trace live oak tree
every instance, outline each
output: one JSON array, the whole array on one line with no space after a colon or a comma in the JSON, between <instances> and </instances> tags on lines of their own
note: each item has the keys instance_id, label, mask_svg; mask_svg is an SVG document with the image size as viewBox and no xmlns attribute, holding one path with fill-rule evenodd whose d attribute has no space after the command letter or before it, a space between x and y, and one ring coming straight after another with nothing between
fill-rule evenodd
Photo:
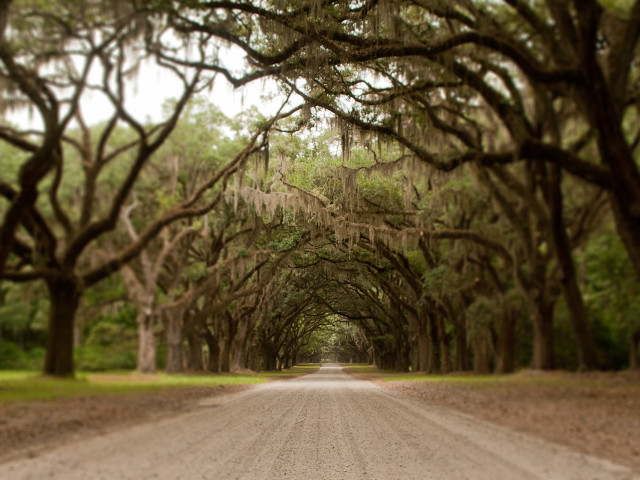
<instances>
[{"instance_id":1,"label":"live oak tree","mask_svg":"<svg viewBox=\"0 0 640 480\"><path fill-rule=\"evenodd\" d=\"M634 158L639 136L636 119L638 41L640 34L640 6L636 0L622 16L606 9L596 1L519 1L489 2L464 0L448 2L373 1L352 3L313 0L294 4L283 1L256 4L247 2L208 2L173 12L176 24L185 32L204 32L224 38L243 49L254 66L253 76L274 75L294 87L309 104L327 110L352 127L396 140L422 161L442 170L451 170L463 163L474 162L487 166L526 160L550 162L583 180L606 189L613 207L617 229L639 274L640 266L639 234L640 176ZM468 110L483 105L499 122L498 131L484 131L484 121ZM575 152L576 136L594 146L587 157ZM506 141L494 149L492 137L499 135ZM435 142L448 147L435 152L430 146Z\"/></svg>"},{"instance_id":2,"label":"live oak tree","mask_svg":"<svg viewBox=\"0 0 640 480\"><path fill-rule=\"evenodd\" d=\"M211 58L210 35L180 36L161 16L151 12L141 13L134 3L116 1L106 6L89 1L72 3L1 3L0 8L0 25L2 33L0 75L5 85L3 103L4 109L26 105L37 111L42 128L19 130L6 125L0 128L1 139L26 153L15 183L2 179L0 192L8 204L4 213L0 235L0 278L21 282L43 279L47 285L51 301L45 374L66 375L73 373L73 321L84 289L102 280L136 257L164 227L179 220L204 214L218 202L221 196L208 193L218 182L222 182L253 153L259 150L271 123L267 122L256 133L249 136L243 148L224 165L199 184L187 198L171 205L137 234L137 238L109 257L96 263L88 259L92 244L116 228L121 212L146 165L173 132L189 98L210 86L213 77L196 67L180 67L162 58L163 47L170 50L176 59L203 61ZM128 82L144 62L150 62L178 80L182 87L162 123L148 125L135 118L130 110ZM96 92L110 102L110 110L105 125L97 132L86 125L82 113L83 97L89 91ZM72 206L62 201L61 192L66 172L74 160L82 167L81 200ZM101 198L101 180L115 164L121 175L109 198ZM132 138L123 144L116 141L119 124L127 125ZM74 122L81 134L74 137L70 132Z\"/></svg>"},{"instance_id":3,"label":"live oak tree","mask_svg":"<svg viewBox=\"0 0 640 480\"><path fill-rule=\"evenodd\" d=\"M187 106L173 134L150 162L150 168L142 176L135 188L132 202L124 207L121 214L121 222L132 242L138 239L137 229L134 224L145 225L149 218L154 218L166 208L168 203L186 199L193 194L199 183L207 180L211 171L219 168L241 148L242 138L229 139L218 130L231 122L218 110L199 98L193 98ZM168 300L173 297L188 263L197 264L188 256L197 237L208 235L209 213L189 225L175 224L164 227L155 240L149 243L134 262L123 266L120 270L130 297L137 310L139 347L138 352L138 370L142 372L154 372L156 368L155 342L156 326L162 310L162 302L158 301L161 290L165 290L164 299ZM177 267L168 272L165 267L166 262Z\"/></svg>"},{"instance_id":4,"label":"live oak tree","mask_svg":"<svg viewBox=\"0 0 640 480\"><path fill-rule=\"evenodd\" d=\"M210 368L226 370L256 364L254 350L260 347L267 368L287 366L325 314L349 321L378 365L436 372L463 369L511 371L515 366L515 327L532 319L533 367L554 367L554 306L561 298L568 307L581 368L598 366L589 317L594 305L582 297L588 285L575 266L576 254L612 220L636 273L640 277L639 69L640 3L586 0L475 0L263 1L184 2L114 2L98 12L93 2L78 2L57 18L38 3L0 4L2 80L9 86L3 99L7 106L31 103L45 125L39 133L1 127L0 138L25 153L19 178L0 184L6 207L0 237L0 278L21 281L45 278L52 296L51 342L64 346L69 339L69 314L59 315L60 305L76 305L81 291L141 255L162 254L160 231L181 237L175 221L210 214L210 226L225 208L254 215L267 225L280 217L287 238L306 231L305 252L280 257L269 250L264 268L234 276L241 247L235 240L224 244L215 228L195 242L220 249L211 262L190 254L188 262L204 263L203 276L189 276L174 268L181 292L170 303L176 308L164 319L174 344L170 370L182 368L183 337L189 345L189 366L200 368L203 338L215 356ZM266 121L230 162L183 199L170 205L141 231L122 221L132 234L110 258L87 261L94 241L113 235L139 181L175 128L189 98L208 85L215 74L237 86L268 77L305 104L296 119L276 125ZM165 123L144 126L127 112L126 83L143 61L151 61L182 79L184 91L169 112ZM100 130L88 128L82 118L81 101L87 88L101 93L112 103L113 113ZM73 149L83 172L83 191L76 211L61 200L69 175ZM230 71L220 63L216 51L221 40L242 49L248 63L244 72ZM123 165L117 185L105 189L104 173L113 165ZM68 374L69 355L59 363L52 353L46 370ZM127 126L128 141L115 142L120 123ZM103 76L97 81L90 74L94 62ZM72 296L59 303L60 287ZM301 266L318 275L297 274ZM219 282L209 275L221 267ZM317 125L325 130L320 136L311 133ZM160 289L170 290L158 275Z\"/></svg>"},{"instance_id":5,"label":"live oak tree","mask_svg":"<svg viewBox=\"0 0 640 480\"><path fill-rule=\"evenodd\" d=\"M174 110L163 124L145 127L132 117L125 102L124 80L148 56L144 51L144 42L159 39L150 22L137 16L133 9L114 5L103 9L81 2L63 11L62 15L52 15L60 5L54 4L42 8L36 3L11 6L5 1L2 6L2 79L9 88L5 90L5 102L29 105L37 111L43 128L34 132L2 127L2 139L27 153L16 184L2 182L3 196L9 203L2 222L0 257L0 271L3 277L15 281L45 280L50 294L51 304L45 373L63 375L73 373L73 320L83 289L96 283L136 254L146 240L142 240L118 257L88 268L81 259L93 241L114 228L121 208L146 161L169 136L189 96L208 83L196 70L182 76L184 91ZM111 102L112 111L104 128L94 137L84 122L80 104L87 90L97 90ZM60 200L60 189L71 150L77 150L75 157L81 163L83 171L82 199L79 210L71 210ZM97 180L108 164L121 162L126 176L104 210L96 212ZM126 145L113 145L112 140L118 122L129 124L136 136ZM48 219L37 202L39 189L43 190L53 214ZM83 134L79 138L71 138L68 133L72 120L78 123ZM93 67L103 73L96 82L88 79ZM102 36L96 39L96 19L100 19ZM53 176L47 185L43 182L48 175ZM142 48L142 54L133 53L136 47Z\"/></svg>"},{"instance_id":6,"label":"live oak tree","mask_svg":"<svg viewBox=\"0 0 640 480\"><path fill-rule=\"evenodd\" d=\"M299 83L298 92L310 103L328 110L353 128L396 139L423 161L438 169L449 170L467 161L488 167L522 160L539 164L550 163L545 195L550 206L553 242L562 273L562 287L570 308L583 366L595 367L595 354L572 268L571 249L563 229L561 169L608 192L618 231L638 272L638 172L634 157L639 139L634 107L637 102L637 64L640 5L636 1L622 18L593 2L537 2L531 5L511 0L504 5L475 2L429 2L416 6L401 2L367 3L348 10L326 4L312 4L309 9L322 21L318 28L296 15L270 15L270 20L293 37L282 49L278 63L291 84L297 73L308 81ZM304 53L319 44L323 45L311 66ZM362 34L350 34L346 26L357 23ZM383 78L383 82L368 81L366 72ZM276 61L276 53L265 59ZM304 78L305 69L313 73ZM551 364L541 360L536 365Z\"/></svg>"}]
</instances>

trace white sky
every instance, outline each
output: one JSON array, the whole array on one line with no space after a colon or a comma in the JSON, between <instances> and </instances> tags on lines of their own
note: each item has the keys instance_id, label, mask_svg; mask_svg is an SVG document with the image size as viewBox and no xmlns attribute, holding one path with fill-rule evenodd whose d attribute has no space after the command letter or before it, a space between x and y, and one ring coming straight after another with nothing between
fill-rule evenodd
<instances>
[{"instance_id":1,"label":"white sky","mask_svg":"<svg viewBox=\"0 0 640 480\"><path fill-rule=\"evenodd\" d=\"M140 122L158 122L163 119L162 106L165 100L179 96L183 90L183 85L176 77L163 71L152 63L148 63L141 68L137 77L129 83L126 94L125 107ZM266 116L275 113L280 105L279 101L266 99L265 96L277 94L275 81L258 80L236 90L222 75L217 75L212 90L201 93L208 98L211 102L219 107L225 115L231 118L254 105ZM81 105L82 113L86 122L90 125L96 124L109 118L113 111L113 107L103 95L88 91L83 94ZM38 115L24 110L19 110L5 114L5 120L22 128L42 129L42 122ZM221 56L222 63L239 76L244 64L244 54L239 48L230 48ZM102 72L96 72L96 78Z\"/></svg>"}]
</instances>

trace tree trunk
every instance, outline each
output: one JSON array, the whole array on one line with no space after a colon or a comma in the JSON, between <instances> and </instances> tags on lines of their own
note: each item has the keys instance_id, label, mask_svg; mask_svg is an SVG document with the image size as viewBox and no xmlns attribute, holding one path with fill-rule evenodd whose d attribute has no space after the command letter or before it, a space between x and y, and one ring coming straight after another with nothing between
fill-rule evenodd
<instances>
[{"instance_id":1,"label":"tree trunk","mask_svg":"<svg viewBox=\"0 0 640 480\"><path fill-rule=\"evenodd\" d=\"M74 343L74 319L80 300L82 292L74 278L59 276L54 279L50 279L46 281L50 296L50 309L47 344L45 362L43 373L48 375L63 376L72 376L74 372L73 347Z\"/></svg>"},{"instance_id":2,"label":"tree trunk","mask_svg":"<svg viewBox=\"0 0 640 480\"><path fill-rule=\"evenodd\" d=\"M230 366L230 354L232 342L236 334L237 326L232 316L227 312L225 312L224 318L220 318L220 326L224 326L220 331L219 339L220 351L219 363L221 372L229 373L231 369Z\"/></svg>"},{"instance_id":3,"label":"tree trunk","mask_svg":"<svg viewBox=\"0 0 640 480\"><path fill-rule=\"evenodd\" d=\"M628 207L619 205L620 200L617 197L616 192L612 192L608 194L610 201L616 224L616 229L626 248L626 250L633 265L637 275L640 279L640 231L638 215L630 212ZM636 203L636 210L640 208Z\"/></svg>"},{"instance_id":4,"label":"tree trunk","mask_svg":"<svg viewBox=\"0 0 640 480\"><path fill-rule=\"evenodd\" d=\"M291 358L290 353L286 353L283 357L283 363L282 361L283 367L284 369L288 369L291 368Z\"/></svg>"},{"instance_id":5,"label":"tree trunk","mask_svg":"<svg viewBox=\"0 0 640 480\"><path fill-rule=\"evenodd\" d=\"M420 362L419 354L420 356L417 334L414 334L411 339L409 348L410 352L409 356L410 360L411 371L415 372L419 370L419 360ZM349 363L353 363L353 359L351 358ZM357 363L362 361L358 358Z\"/></svg>"},{"instance_id":6,"label":"tree trunk","mask_svg":"<svg viewBox=\"0 0 640 480\"><path fill-rule=\"evenodd\" d=\"M408 353L407 342L403 339L399 339L396 345L395 351L396 355L394 368L400 372L405 372L409 370L409 357Z\"/></svg>"},{"instance_id":7,"label":"tree trunk","mask_svg":"<svg viewBox=\"0 0 640 480\"><path fill-rule=\"evenodd\" d=\"M423 330L423 326L418 334L418 358L419 356L418 365L418 371L427 372L429 363L428 354L429 338L426 331L426 325Z\"/></svg>"},{"instance_id":8,"label":"tree trunk","mask_svg":"<svg viewBox=\"0 0 640 480\"><path fill-rule=\"evenodd\" d=\"M555 368L554 337L553 336L553 304L546 304L543 299L539 299L534 303L530 302L530 311L532 316L533 330L533 349L532 368L539 370L550 370Z\"/></svg>"},{"instance_id":9,"label":"tree trunk","mask_svg":"<svg viewBox=\"0 0 640 480\"><path fill-rule=\"evenodd\" d=\"M264 364L264 370L267 371L272 371L276 370L276 353L270 350L266 350L268 351L264 354L263 360Z\"/></svg>"},{"instance_id":10,"label":"tree trunk","mask_svg":"<svg viewBox=\"0 0 640 480\"><path fill-rule=\"evenodd\" d=\"M209 352L208 359L208 369L210 372L217 373L219 372L219 358L220 352L218 340L210 331L206 330L204 334L204 337L208 347Z\"/></svg>"},{"instance_id":11,"label":"tree trunk","mask_svg":"<svg viewBox=\"0 0 640 480\"><path fill-rule=\"evenodd\" d=\"M166 320L167 356L165 371L168 373L180 373L184 371L183 362L183 352L182 319L182 312L170 312L166 314Z\"/></svg>"},{"instance_id":12,"label":"tree trunk","mask_svg":"<svg viewBox=\"0 0 640 480\"><path fill-rule=\"evenodd\" d=\"M230 373L230 355L231 339L222 337L219 342L219 367L221 372Z\"/></svg>"},{"instance_id":13,"label":"tree trunk","mask_svg":"<svg viewBox=\"0 0 640 480\"><path fill-rule=\"evenodd\" d=\"M627 142L622 126L622 118L617 110L619 106L611 99L611 94L619 94L623 92L610 92L596 54L584 56L581 63L585 77L590 80L584 84L585 90L583 95L586 100L584 104L589 114L589 121L597 131L598 146L602 162L611 169L612 186L609 196L617 230L627 250L630 259L639 278L640 276L640 174L630 146Z\"/></svg>"},{"instance_id":14,"label":"tree trunk","mask_svg":"<svg viewBox=\"0 0 640 480\"><path fill-rule=\"evenodd\" d=\"M246 351L244 339L241 340L235 337L231 346L231 371L237 371L245 369L246 367L247 352Z\"/></svg>"},{"instance_id":15,"label":"tree trunk","mask_svg":"<svg viewBox=\"0 0 640 480\"><path fill-rule=\"evenodd\" d=\"M195 329L191 329L187 334L188 352L189 352L187 361L188 369L195 371L204 371L202 342L202 338Z\"/></svg>"},{"instance_id":16,"label":"tree trunk","mask_svg":"<svg viewBox=\"0 0 640 480\"><path fill-rule=\"evenodd\" d=\"M249 357L249 368L255 372L259 372L261 368L260 363L261 357L258 345L252 342L249 352L248 351Z\"/></svg>"},{"instance_id":17,"label":"tree trunk","mask_svg":"<svg viewBox=\"0 0 640 480\"><path fill-rule=\"evenodd\" d=\"M423 372L427 372L429 368L429 346L428 323L428 319L426 315L422 310L420 312L417 324L418 325L417 332L418 365L416 370Z\"/></svg>"},{"instance_id":18,"label":"tree trunk","mask_svg":"<svg viewBox=\"0 0 640 480\"><path fill-rule=\"evenodd\" d=\"M155 323L153 314L143 311L137 313L138 337L138 347L137 370L142 373L156 373L156 353L155 330Z\"/></svg>"},{"instance_id":19,"label":"tree trunk","mask_svg":"<svg viewBox=\"0 0 640 480\"><path fill-rule=\"evenodd\" d=\"M454 323L456 347L455 358L455 371L470 371L470 359L469 348L467 342L467 331L463 320L459 319Z\"/></svg>"},{"instance_id":20,"label":"tree trunk","mask_svg":"<svg viewBox=\"0 0 640 480\"><path fill-rule=\"evenodd\" d=\"M247 317L239 320L236 325L235 334L232 339L230 350L231 350L231 371L237 371L247 369L247 342L250 336L250 327L252 326L251 317L247 315Z\"/></svg>"},{"instance_id":21,"label":"tree trunk","mask_svg":"<svg viewBox=\"0 0 640 480\"><path fill-rule=\"evenodd\" d=\"M0 279L0 308L4 305L5 301L6 291L2 289L2 282ZM3 338L2 317L0 315L0 350L2 349L3 339Z\"/></svg>"},{"instance_id":22,"label":"tree trunk","mask_svg":"<svg viewBox=\"0 0 640 480\"><path fill-rule=\"evenodd\" d=\"M517 317L517 312L506 306L500 319L500 332L498 340L497 353L497 358L496 373L512 373L515 369L515 328Z\"/></svg>"},{"instance_id":23,"label":"tree trunk","mask_svg":"<svg viewBox=\"0 0 640 480\"><path fill-rule=\"evenodd\" d=\"M490 335L486 328L482 328L477 331L473 337L473 357L474 373L485 375L491 373L491 368L492 352Z\"/></svg>"},{"instance_id":24,"label":"tree trunk","mask_svg":"<svg viewBox=\"0 0 640 480\"><path fill-rule=\"evenodd\" d=\"M431 314L428 319L429 323L429 349L427 371L429 373L441 373L440 358L440 343L439 334L436 322Z\"/></svg>"},{"instance_id":25,"label":"tree trunk","mask_svg":"<svg viewBox=\"0 0 640 480\"><path fill-rule=\"evenodd\" d=\"M589 327L588 316L578 284L577 277L569 243L563 220L563 207L561 187L561 171L559 165L550 165L550 176L549 199L551 215L551 227L555 249L556 258L562 273L561 284L563 293L568 307L578 354L579 365L581 370L589 370L597 368L597 358L595 344Z\"/></svg>"},{"instance_id":26,"label":"tree trunk","mask_svg":"<svg viewBox=\"0 0 640 480\"><path fill-rule=\"evenodd\" d=\"M452 371L451 354L451 335L446 332L445 322L443 317L440 317L438 321L438 327L441 340L441 373L448 373Z\"/></svg>"},{"instance_id":27,"label":"tree trunk","mask_svg":"<svg viewBox=\"0 0 640 480\"><path fill-rule=\"evenodd\" d=\"M640 369L640 361L638 352L638 348L640 341L640 329L633 331L630 337L630 362L629 366L630 370L636 370Z\"/></svg>"}]
</instances>

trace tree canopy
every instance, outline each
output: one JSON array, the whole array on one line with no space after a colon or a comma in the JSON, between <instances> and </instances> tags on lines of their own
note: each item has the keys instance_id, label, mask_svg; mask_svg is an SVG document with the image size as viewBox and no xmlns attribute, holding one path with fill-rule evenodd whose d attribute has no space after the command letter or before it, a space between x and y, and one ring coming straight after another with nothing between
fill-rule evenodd
<instances>
[{"instance_id":1,"label":"tree canopy","mask_svg":"<svg viewBox=\"0 0 640 480\"><path fill-rule=\"evenodd\" d=\"M0 2L0 104L7 118L14 109L30 109L42 125L34 129L4 123L0 128L2 145L0 273L3 311L16 312L15 291L46 287L49 311L44 372L63 376L74 372L73 347L97 336L96 326L129 306L138 333L137 368L148 373L158 367L157 346L166 349L165 368L221 371L288 367L297 360L327 358L376 362L378 366L436 372L463 370L511 372L518 368L637 368L640 326L636 320L640 271L640 1L476 0L261 1L13 1ZM281 109L269 119L255 111L227 120L207 96L216 77L237 87L272 78L282 93ZM128 87L138 72L152 63L183 86L166 105L164 119L152 122L134 116ZM107 99L111 107L103 124L89 126L84 119L90 93ZM230 45L244 53L244 70L224 64L220 51ZM33 315L23 310L0 329L30 331ZM101 291L117 292L98 308L88 308ZM82 324L95 335L82 339Z\"/></svg>"}]
</instances>

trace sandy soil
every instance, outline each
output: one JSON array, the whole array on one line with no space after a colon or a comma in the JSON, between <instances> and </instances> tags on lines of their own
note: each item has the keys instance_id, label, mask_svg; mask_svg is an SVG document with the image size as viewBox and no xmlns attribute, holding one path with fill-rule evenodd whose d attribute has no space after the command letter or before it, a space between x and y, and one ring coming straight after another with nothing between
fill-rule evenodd
<instances>
[{"instance_id":1,"label":"sandy soil","mask_svg":"<svg viewBox=\"0 0 640 480\"><path fill-rule=\"evenodd\" d=\"M640 477L630 469L533 436L442 407L347 376L340 368L327 366L317 373L287 382L274 382L238 393L200 400L198 409L168 419L146 423L65 445L32 458L14 460L0 464L0 478L23 479L181 479L283 479L393 479L397 478L416 479L635 479Z\"/></svg>"},{"instance_id":2,"label":"sandy soil","mask_svg":"<svg viewBox=\"0 0 640 480\"><path fill-rule=\"evenodd\" d=\"M428 406L443 406L572 447L584 453L600 456L640 471L640 376L627 373L592 373L574 374L566 372L543 373L525 372L506 382L458 384L411 381L387 381L373 380L380 386L418 398ZM545 375L544 381L537 382L535 377ZM359 378L372 377L360 374Z\"/></svg>"},{"instance_id":3,"label":"sandy soil","mask_svg":"<svg viewBox=\"0 0 640 480\"><path fill-rule=\"evenodd\" d=\"M33 457L55 446L92 436L105 433L140 423L149 422L183 413L194 409L200 400L252 388L254 385L240 384L215 387L196 387L164 390L150 393L69 398L6 405L0 408L0 462L22 457Z\"/></svg>"}]
</instances>

